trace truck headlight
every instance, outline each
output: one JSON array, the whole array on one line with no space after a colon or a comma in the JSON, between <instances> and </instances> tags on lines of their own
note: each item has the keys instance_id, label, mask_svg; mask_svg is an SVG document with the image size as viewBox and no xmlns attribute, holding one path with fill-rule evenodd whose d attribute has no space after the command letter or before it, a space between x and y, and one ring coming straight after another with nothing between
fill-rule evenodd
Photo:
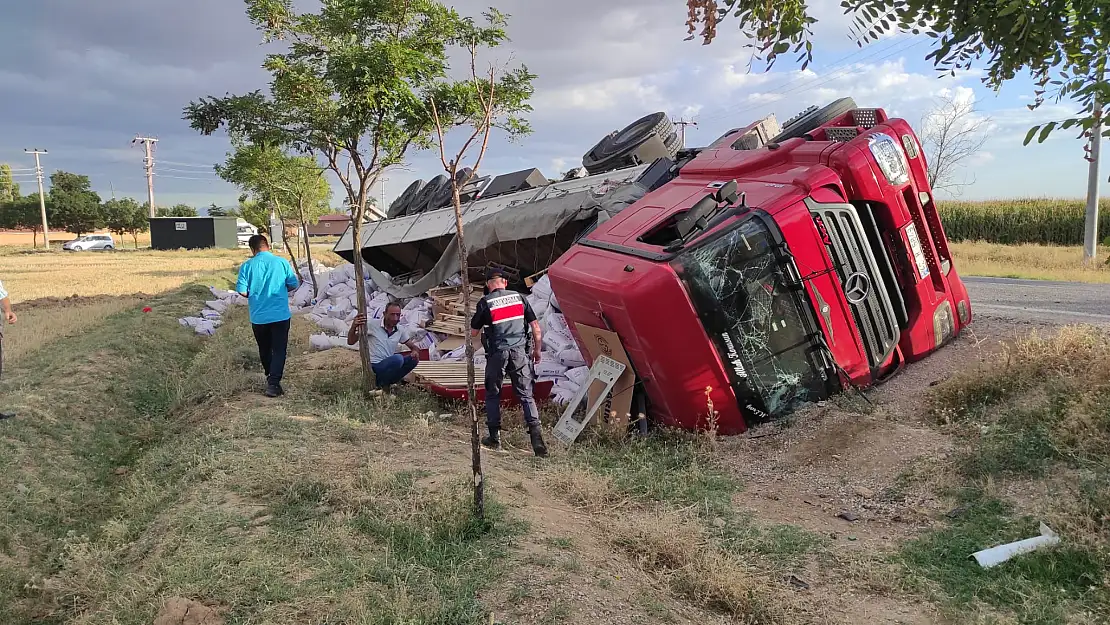
<instances>
[{"instance_id":1,"label":"truck headlight","mask_svg":"<svg viewBox=\"0 0 1110 625\"><path fill-rule=\"evenodd\" d=\"M906 183L909 179L908 164L904 154L894 139L885 133L876 133L868 136L869 148L880 168L890 184L897 185Z\"/></svg>"},{"instance_id":2,"label":"truck headlight","mask_svg":"<svg viewBox=\"0 0 1110 625\"><path fill-rule=\"evenodd\" d=\"M939 347L951 336L955 329L952 308L949 302L945 299L938 307L933 316L935 347Z\"/></svg>"}]
</instances>

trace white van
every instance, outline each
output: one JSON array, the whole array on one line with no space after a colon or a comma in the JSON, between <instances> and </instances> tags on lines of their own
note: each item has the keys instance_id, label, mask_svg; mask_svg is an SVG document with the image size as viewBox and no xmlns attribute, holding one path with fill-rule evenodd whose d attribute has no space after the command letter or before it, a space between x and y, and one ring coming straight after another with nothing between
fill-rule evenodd
<instances>
[{"instance_id":1,"label":"white van","mask_svg":"<svg viewBox=\"0 0 1110 625\"><path fill-rule=\"evenodd\" d=\"M249 240L252 236L258 234L257 228L242 218L237 219L237 232L238 244L240 247L244 247L248 246Z\"/></svg>"}]
</instances>

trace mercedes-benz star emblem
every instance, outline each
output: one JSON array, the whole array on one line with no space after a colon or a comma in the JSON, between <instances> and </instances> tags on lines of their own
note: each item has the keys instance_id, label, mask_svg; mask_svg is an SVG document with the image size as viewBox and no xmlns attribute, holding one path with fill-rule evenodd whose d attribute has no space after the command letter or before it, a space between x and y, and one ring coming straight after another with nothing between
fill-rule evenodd
<instances>
[{"instance_id":1,"label":"mercedes-benz star emblem","mask_svg":"<svg viewBox=\"0 0 1110 625\"><path fill-rule=\"evenodd\" d=\"M845 292L847 300L853 305L857 305L866 300L871 288L871 283L869 277L862 273L856 273L849 275L844 284Z\"/></svg>"}]
</instances>

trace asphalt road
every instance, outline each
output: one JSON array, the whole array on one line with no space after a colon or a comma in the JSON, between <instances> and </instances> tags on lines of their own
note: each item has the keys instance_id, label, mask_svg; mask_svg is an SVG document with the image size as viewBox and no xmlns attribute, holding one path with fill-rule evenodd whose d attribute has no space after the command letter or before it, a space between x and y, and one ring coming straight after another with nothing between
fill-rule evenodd
<instances>
[{"instance_id":1,"label":"asphalt road","mask_svg":"<svg viewBox=\"0 0 1110 625\"><path fill-rule=\"evenodd\" d=\"M973 315L982 315L990 317L1057 324L1087 324L1110 325L1110 284L1092 284L999 278L963 277L971 300Z\"/></svg>"}]
</instances>

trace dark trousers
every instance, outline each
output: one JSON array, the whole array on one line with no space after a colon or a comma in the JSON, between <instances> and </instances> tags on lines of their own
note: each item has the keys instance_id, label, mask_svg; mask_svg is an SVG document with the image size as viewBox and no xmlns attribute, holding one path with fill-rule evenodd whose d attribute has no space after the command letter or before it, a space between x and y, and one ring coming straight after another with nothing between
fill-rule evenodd
<instances>
[{"instance_id":1,"label":"dark trousers","mask_svg":"<svg viewBox=\"0 0 1110 625\"><path fill-rule=\"evenodd\" d=\"M375 375L376 382L378 386L389 386L398 383L420 363L415 357L395 354L379 362L372 364L372 368Z\"/></svg>"},{"instance_id":2,"label":"dark trousers","mask_svg":"<svg viewBox=\"0 0 1110 625\"><path fill-rule=\"evenodd\" d=\"M282 379L287 356L288 338L290 326L290 320L264 324L251 324L258 347L260 359L269 385L274 386L279 385Z\"/></svg>"},{"instance_id":3,"label":"dark trousers","mask_svg":"<svg viewBox=\"0 0 1110 625\"><path fill-rule=\"evenodd\" d=\"M485 368L485 397L487 420L487 426L491 431L500 429L501 424L500 401L502 385L506 372L512 383L513 391L520 403L523 411L526 424L529 428L540 425L537 408L533 396L533 366L525 345L514 348L488 352Z\"/></svg>"}]
</instances>

